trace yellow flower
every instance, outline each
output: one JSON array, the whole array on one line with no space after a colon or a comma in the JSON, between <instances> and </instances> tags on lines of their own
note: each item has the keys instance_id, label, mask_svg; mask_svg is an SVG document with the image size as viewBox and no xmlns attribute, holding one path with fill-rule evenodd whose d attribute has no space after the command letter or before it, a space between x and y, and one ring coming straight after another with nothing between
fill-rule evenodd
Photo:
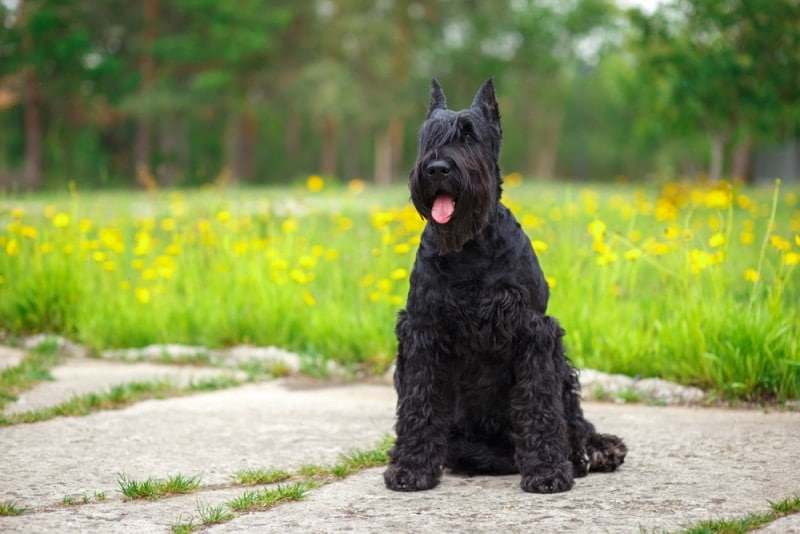
<instances>
[{"instance_id":1,"label":"yellow flower","mask_svg":"<svg viewBox=\"0 0 800 534\"><path fill-rule=\"evenodd\" d=\"M143 304L149 303L151 299L151 293L149 289L141 287L137 287L134 294L137 301Z\"/></svg>"},{"instance_id":2,"label":"yellow flower","mask_svg":"<svg viewBox=\"0 0 800 534\"><path fill-rule=\"evenodd\" d=\"M408 273L406 269L402 268L396 268L391 274L391 278L395 280L403 280L407 278L408 277Z\"/></svg>"},{"instance_id":3,"label":"yellow flower","mask_svg":"<svg viewBox=\"0 0 800 534\"><path fill-rule=\"evenodd\" d=\"M506 175L504 179L504 183L510 188L514 188L520 186L522 183L523 179L522 175L518 172L513 172L507 175Z\"/></svg>"},{"instance_id":4,"label":"yellow flower","mask_svg":"<svg viewBox=\"0 0 800 534\"><path fill-rule=\"evenodd\" d=\"M58 228L65 228L69 226L70 222L70 216L65 213L59 213L53 217L53 225Z\"/></svg>"},{"instance_id":5,"label":"yellow flower","mask_svg":"<svg viewBox=\"0 0 800 534\"><path fill-rule=\"evenodd\" d=\"M755 236L752 232L744 231L740 233L740 242L743 244L752 244L755 240Z\"/></svg>"},{"instance_id":6,"label":"yellow flower","mask_svg":"<svg viewBox=\"0 0 800 534\"><path fill-rule=\"evenodd\" d=\"M626 260L633 261L637 260L638 259L642 256L642 250L638 248L634 248L626 252L624 256Z\"/></svg>"},{"instance_id":7,"label":"yellow flower","mask_svg":"<svg viewBox=\"0 0 800 534\"><path fill-rule=\"evenodd\" d=\"M532 214L525 214L522 218L521 224L525 227L530 228L535 228L541 225L543 221L538 217Z\"/></svg>"},{"instance_id":8,"label":"yellow flower","mask_svg":"<svg viewBox=\"0 0 800 534\"><path fill-rule=\"evenodd\" d=\"M544 252L548 249L548 247L547 243L541 240L532 240L532 247L534 251L538 254L540 254Z\"/></svg>"},{"instance_id":9,"label":"yellow flower","mask_svg":"<svg viewBox=\"0 0 800 534\"><path fill-rule=\"evenodd\" d=\"M671 227L667 227L664 231L664 237L667 239L675 239L679 237L681 233L681 232L679 228L674 226L669 226Z\"/></svg>"},{"instance_id":10,"label":"yellow flower","mask_svg":"<svg viewBox=\"0 0 800 534\"><path fill-rule=\"evenodd\" d=\"M115 262L111 261L105 261L101 266L102 269L108 272L112 272L116 270L116 266Z\"/></svg>"},{"instance_id":11,"label":"yellow flower","mask_svg":"<svg viewBox=\"0 0 800 534\"><path fill-rule=\"evenodd\" d=\"M601 266L606 265L613 263L617 261L618 257L616 253L609 249L601 254L596 258L596 263Z\"/></svg>"},{"instance_id":12,"label":"yellow flower","mask_svg":"<svg viewBox=\"0 0 800 534\"><path fill-rule=\"evenodd\" d=\"M14 219L21 219L24 215L24 209L22 208L15 208L11 210L11 214Z\"/></svg>"},{"instance_id":13,"label":"yellow flower","mask_svg":"<svg viewBox=\"0 0 800 534\"><path fill-rule=\"evenodd\" d=\"M693 249L689 251L689 257L692 274L696 274L710 266L713 262L713 257L704 251L697 249Z\"/></svg>"},{"instance_id":14,"label":"yellow flower","mask_svg":"<svg viewBox=\"0 0 800 534\"><path fill-rule=\"evenodd\" d=\"M715 232L709 239L709 246L716 248L720 247L720 246L724 245L725 241L725 235L720 232Z\"/></svg>"},{"instance_id":15,"label":"yellow flower","mask_svg":"<svg viewBox=\"0 0 800 534\"><path fill-rule=\"evenodd\" d=\"M23 226L20 230L20 236L28 238L34 240L37 238L38 233L36 228L28 226Z\"/></svg>"},{"instance_id":16,"label":"yellow flower","mask_svg":"<svg viewBox=\"0 0 800 534\"><path fill-rule=\"evenodd\" d=\"M289 273L289 277L294 281L299 284L303 285L309 282L311 279L308 274L299 269L292 269Z\"/></svg>"},{"instance_id":17,"label":"yellow flower","mask_svg":"<svg viewBox=\"0 0 800 534\"><path fill-rule=\"evenodd\" d=\"M176 224L175 219L171 218L166 218L161 221L161 227L163 231L169 232L174 231L176 227Z\"/></svg>"},{"instance_id":18,"label":"yellow flower","mask_svg":"<svg viewBox=\"0 0 800 534\"><path fill-rule=\"evenodd\" d=\"M285 220L281 225L281 229L284 234L291 234L296 232L298 228L298 224L296 220L291 218Z\"/></svg>"},{"instance_id":19,"label":"yellow flower","mask_svg":"<svg viewBox=\"0 0 800 534\"><path fill-rule=\"evenodd\" d=\"M795 252L789 252L784 255L783 260L785 265L792 266L797 265L800 261L800 254Z\"/></svg>"},{"instance_id":20,"label":"yellow flower","mask_svg":"<svg viewBox=\"0 0 800 534\"><path fill-rule=\"evenodd\" d=\"M226 210L222 210L216 214L216 219L221 223L225 223L229 222L231 218L231 214L230 212Z\"/></svg>"},{"instance_id":21,"label":"yellow flower","mask_svg":"<svg viewBox=\"0 0 800 534\"><path fill-rule=\"evenodd\" d=\"M356 194L362 193L365 188L365 184L363 180L357 179L352 179L348 184L348 189L351 193Z\"/></svg>"},{"instance_id":22,"label":"yellow flower","mask_svg":"<svg viewBox=\"0 0 800 534\"><path fill-rule=\"evenodd\" d=\"M10 239L6 245L6 253L10 256L16 255L18 253L19 247L18 243L16 239Z\"/></svg>"},{"instance_id":23,"label":"yellow flower","mask_svg":"<svg viewBox=\"0 0 800 534\"><path fill-rule=\"evenodd\" d=\"M780 236L774 235L769 238L770 245L780 251L784 252L790 250L792 244L787 240Z\"/></svg>"},{"instance_id":24,"label":"yellow flower","mask_svg":"<svg viewBox=\"0 0 800 534\"><path fill-rule=\"evenodd\" d=\"M394 246L394 252L398 254L405 254L409 252L410 250L410 245L406 243L401 243Z\"/></svg>"},{"instance_id":25,"label":"yellow flower","mask_svg":"<svg viewBox=\"0 0 800 534\"><path fill-rule=\"evenodd\" d=\"M317 262L316 258L312 256L308 255L302 255L298 260L298 264L302 267L306 269L310 269L316 266Z\"/></svg>"},{"instance_id":26,"label":"yellow flower","mask_svg":"<svg viewBox=\"0 0 800 534\"><path fill-rule=\"evenodd\" d=\"M588 226L588 231L593 237L595 241L600 241L604 238L607 228L606 224L602 221L598 220L593 220Z\"/></svg>"},{"instance_id":27,"label":"yellow flower","mask_svg":"<svg viewBox=\"0 0 800 534\"><path fill-rule=\"evenodd\" d=\"M800 235L795 235L794 240L797 245L800 246Z\"/></svg>"},{"instance_id":28,"label":"yellow flower","mask_svg":"<svg viewBox=\"0 0 800 534\"><path fill-rule=\"evenodd\" d=\"M301 296L303 300L307 306L311 307L315 306L316 302L316 301L312 294L305 290L301 293Z\"/></svg>"},{"instance_id":29,"label":"yellow flower","mask_svg":"<svg viewBox=\"0 0 800 534\"><path fill-rule=\"evenodd\" d=\"M757 282L759 279L759 272L754 269L750 268L749 268L745 270L744 275L745 280L752 282Z\"/></svg>"},{"instance_id":30,"label":"yellow flower","mask_svg":"<svg viewBox=\"0 0 800 534\"><path fill-rule=\"evenodd\" d=\"M324 180L318 175L315 174L308 177L306 185L309 191L313 192L317 192L322 190L324 186Z\"/></svg>"},{"instance_id":31,"label":"yellow flower","mask_svg":"<svg viewBox=\"0 0 800 534\"><path fill-rule=\"evenodd\" d=\"M716 189L706 193L703 198L704 205L709 208L714 208L725 209L729 207L731 203L731 192L718 189Z\"/></svg>"},{"instance_id":32,"label":"yellow flower","mask_svg":"<svg viewBox=\"0 0 800 534\"><path fill-rule=\"evenodd\" d=\"M556 287L557 283L557 282L555 278L550 276L546 276L545 278L547 283L550 288Z\"/></svg>"}]
</instances>

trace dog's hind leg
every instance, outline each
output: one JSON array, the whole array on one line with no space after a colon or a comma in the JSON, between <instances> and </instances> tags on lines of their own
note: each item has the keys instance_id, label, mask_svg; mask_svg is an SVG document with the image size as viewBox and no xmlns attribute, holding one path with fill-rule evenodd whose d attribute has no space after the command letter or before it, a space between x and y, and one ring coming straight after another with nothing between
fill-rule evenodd
<instances>
[{"instance_id":1,"label":"dog's hind leg","mask_svg":"<svg viewBox=\"0 0 800 534\"><path fill-rule=\"evenodd\" d=\"M573 464L573 473L575 477L585 476L591 471L611 472L623 463L627 452L627 448L621 439L614 435L598 434L592 424L585 419L580 404L580 386L577 372L565 357L564 362L566 366L566 379L564 384L563 397L571 450L570 459Z\"/></svg>"}]
</instances>

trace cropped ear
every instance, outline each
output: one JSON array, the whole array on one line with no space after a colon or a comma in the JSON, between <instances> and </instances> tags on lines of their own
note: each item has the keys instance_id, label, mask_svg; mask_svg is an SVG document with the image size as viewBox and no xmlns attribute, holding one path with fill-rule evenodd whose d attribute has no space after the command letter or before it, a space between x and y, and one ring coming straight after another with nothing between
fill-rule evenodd
<instances>
[{"instance_id":1,"label":"cropped ear","mask_svg":"<svg viewBox=\"0 0 800 534\"><path fill-rule=\"evenodd\" d=\"M446 109L446 98L444 93L438 80L435 76L432 80L430 94L431 98L427 115L428 119L436 109Z\"/></svg>"},{"instance_id":2,"label":"cropped ear","mask_svg":"<svg viewBox=\"0 0 800 534\"><path fill-rule=\"evenodd\" d=\"M500 120L499 108L496 100L492 77L490 78L481 86L474 98L472 108L480 110L491 124L499 126Z\"/></svg>"}]
</instances>

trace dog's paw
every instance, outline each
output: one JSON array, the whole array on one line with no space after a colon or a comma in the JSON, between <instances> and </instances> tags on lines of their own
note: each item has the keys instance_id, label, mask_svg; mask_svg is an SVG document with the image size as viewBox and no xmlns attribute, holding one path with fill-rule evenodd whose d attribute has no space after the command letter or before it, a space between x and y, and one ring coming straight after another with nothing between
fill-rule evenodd
<instances>
[{"instance_id":1,"label":"dog's paw","mask_svg":"<svg viewBox=\"0 0 800 534\"><path fill-rule=\"evenodd\" d=\"M526 492L539 493L555 493L568 491L573 487L574 483L571 463L566 463L556 467L551 466L541 467L535 471L530 473L523 473L520 484L521 488Z\"/></svg>"},{"instance_id":2,"label":"dog's paw","mask_svg":"<svg viewBox=\"0 0 800 534\"><path fill-rule=\"evenodd\" d=\"M384 473L384 478L387 488L396 491L414 491L427 490L434 487L438 484L441 471L421 469L414 469L391 463Z\"/></svg>"},{"instance_id":3,"label":"dog's paw","mask_svg":"<svg viewBox=\"0 0 800 534\"><path fill-rule=\"evenodd\" d=\"M624 462L627 452L627 448L622 440L617 436L606 434L594 434L588 440L587 447L590 458L591 467L591 471L608 472L614 471Z\"/></svg>"},{"instance_id":4,"label":"dog's paw","mask_svg":"<svg viewBox=\"0 0 800 534\"><path fill-rule=\"evenodd\" d=\"M573 452L571 459L573 470L573 474L574 478L579 478L587 476L590 471L591 465L590 459L585 449L583 449Z\"/></svg>"}]
</instances>

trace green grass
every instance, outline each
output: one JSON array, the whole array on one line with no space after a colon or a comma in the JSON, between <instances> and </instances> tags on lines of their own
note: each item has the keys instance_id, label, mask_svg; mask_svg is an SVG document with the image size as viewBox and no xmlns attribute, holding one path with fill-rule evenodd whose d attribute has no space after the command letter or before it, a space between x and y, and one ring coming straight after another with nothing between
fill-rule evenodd
<instances>
[{"instance_id":1,"label":"green grass","mask_svg":"<svg viewBox=\"0 0 800 534\"><path fill-rule=\"evenodd\" d=\"M172 527L172 533L186 533L193 532L208 524L224 522L244 513L266 510L282 502L302 499L310 490L354 474L363 469L384 465L388 462L388 454L394 441L392 436L386 435L373 449L357 449L341 455L335 464L326 466L309 464L300 468L294 473L281 470L257 468L240 471L234 474L233 478L242 485L269 484L294 480L293 482L255 490L248 490L222 505L210 508L199 507L199 517L180 518Z\"/></svg>"},{"instance_id":2,"label":"green grass","mask_svg":"<svg viewBox=\"0 0 800 534\"><path fill-rule=\"evenodd\" d=\"M27 354L18 365L6 368L0 374L0 410L17 399L19 394L28 390L40 382L53 380L50 370L61 360L58 353L58 346L49 341L41 344Z\"/></svg>"},{"instance_id":3,"label":"green grass","mask_svg":"<svg viewBox=\"0 0 800 534\"><path fill-rule=\"evenodd\" d=\"M702 521L684 530L681 534L742 534L756 530L780 518L791 514L800 513L800 496L794 496L775 503L770 503L770 510L762 513L750 513L743 516L730 519L718 519Z\"/></svg>"},{"instance_id":4,"label":"green grass","mask_svg":"<svg viewBox=\"0 0 800 534\"><path fill-rule=\"evenodd\" d=\"M183 475L179 474L174 475L165 479L158 479L151 477L143 481L139 481L130 478L122 472L117 478L120 492L127 498L132 500L137 499L143 499L154 500L169 495L186 494L194 491L200 487L200 476L187 477Z\"/></svg>"},{"instance_id":5,"label":"green grass","mask_svg":"<svg viewBox=\"0 0 800 534\"><path fill-rule=\"evenodd\" d=\"M0 501L0 516L12 516L24 514L26 510L18 505L13 501Z\"/></svg>"},{"instance_id":6,"label":"green grass","mask_svg":"<svg viewBox=\"0 0 800 534\"><path fill-rule=\"evenodd\" d=\"M62 416L83 416L103 410L120 409L145 400L162 399L224 389L239 386L242 382L231 376L223 376L205 378L195 381L185 386L181 386L169 379L150 381L136 381L113 386L104 392L77 395L58 405L27 412L7 414L0 416L0 426L6 426L15 424L39 422Z\"/></svg>"},{"instance_id":7,"label":"green grass","mask_svg":"<svg viewBox=\"0 0 800 534\"><path fill-rule=\"evenodd\" d=\"M320 370L328 358L348 367L381 372L391 363L396 347L392 328L398 310L402 307L422 221L408 203L406 189L368 190L359 194L329 186L319 194L293 189L254 189L121 194L79 193L63 197L0 198L0 321L11 335L45 331L60 333L95 350L172 342L218 347L241 343L279 346L306 354ZM800 213L797 188L753 189L727 184L678 183L639 188L592 184L586 186L535 184L507 188L506 201L532 239L552 287L549 311L566 327L566 347L575 364L609 372L663 378L701 387L726 400L781 401L800 397L800 287ZM282 372L253 366L248 372L256 375Z\"/></svg>"},{"instance_id":8,"label":"green grass","mask_svg":"<svg viewBox=\"0 0 800 534\"><path fill-rule=\"evenodd\" d=\"M248 486L255 485L269 484L286 480L292 477L292 474L284 470L278 469L251 468L242 470L236 472L233 477L239 484Z\"/></svg>"}]
</instances>

